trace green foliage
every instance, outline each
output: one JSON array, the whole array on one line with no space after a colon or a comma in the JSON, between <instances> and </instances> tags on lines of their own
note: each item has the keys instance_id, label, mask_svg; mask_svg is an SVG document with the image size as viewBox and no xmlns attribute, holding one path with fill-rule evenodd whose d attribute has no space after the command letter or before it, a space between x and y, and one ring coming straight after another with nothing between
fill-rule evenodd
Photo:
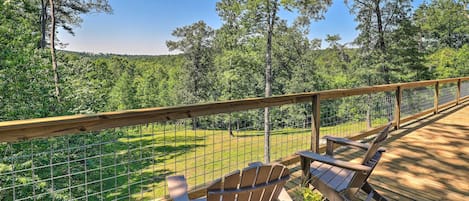
<instances>
[{"instance_id":1,"label":"green foliage","mask_svg":"<svg viewBox=\"0 0 469 201\"><path fill-rule=\"evenodd\" d=\"M187 63L180 77L184 87L179 91L184 98L183 102L187 104L201 102L208 99L213 96L212 91L212 85L210 77L210 73L213 67L212 46L213 36L214 32L212 28L206 25L204 21L200 21L191 25L178 28L173 31L172 35L181 39L178 41L166 41L169 50L179 50L183 52L188 62Z\"/></svg>"},{"instance_id":2,"label":"green foliage","mask_svg":"<svg viewBox=\"0 0 469 201\"><path fill-rule=\"evenodd\" d=\"M355 43L359 46L359 59L356 64L355 68L359 69L356 74L364 84L372 85L377 84L388 84L394 82L400 82L425 79L429 78L426 68L422 65L422 55L419 49L417 34L419 30L412 22L410 13L411 7L409 0L383 0L381 1L351 1L351 12L355 14L355 19L358 23L357 29L360 31L359 36L355 39Z\"/></svg>"},{"instance_id":3,"label":"green foliage","mask_svg":"<svg viewBox=\"0 0 469 201\"><path fill-rule=\"evenodd\" d=\"M416 10L414 19L417 26L421 27L422 42L422 46L428 50L433 52L443 47L456 48L460 48L465 44L469 44L469 19L468 21L469 12L467 7L468 3L467 0L434 0L429 3L424 3Z\"/></svg>"},{"instance_id":4,"label":"green foliage","mask_svg":"<svg viewBox=\"0 0 469 201\"><path fill-rule=\"evenodd\" d=\"M38 117L51 116L57 114L59 109L56 102L50 97L51 84L48 79L51 74L47 68L47 54L40 50L36 50L37 42L39 39L38 28L35 22L39 18L33 14L39 11L32 2L27 0L20 0L18 1L7 1L0 3L0 106L0 121Z\"/></svg>"},{"instance_id":5,"label":"green foliage","mask_svg":"<svg viewBox=\"0 0 469 201\"><path fill-rule=\"evenodd\" d=\"M454 77L465 76L469 74L469 45L465 44L462 48L458 49L448 48L444 48L440 49L433 53L427 56L427 65L433 73L436 78L445 78Z\"/></svg>"},{"instance_id":6,"label":"green foliage","mask_svg":"<svg viewBox=\"0 0 469 201\"><path fill-rule=\"evenodd\" d=\"M133 77L126 72L125 71L117 81L115 85L112 89L110 93L110 100L109 98L108 106L111 111L114 110L118 110L133 109L134 107L134 103L135 103L133 99L135 96L135 87L133 87Z\"/></svg>"},{"instance_id":7,"label":"green foliage","mask_svg":"<svg viewBox=\"0 0 469 201\"><path fill-rule=\"evenodd\" d=\"M312 190L308 188L301 188L301 194L304 201L322 201L323 199L322 195L319 193Z\"/></svg>"}]
</instances>

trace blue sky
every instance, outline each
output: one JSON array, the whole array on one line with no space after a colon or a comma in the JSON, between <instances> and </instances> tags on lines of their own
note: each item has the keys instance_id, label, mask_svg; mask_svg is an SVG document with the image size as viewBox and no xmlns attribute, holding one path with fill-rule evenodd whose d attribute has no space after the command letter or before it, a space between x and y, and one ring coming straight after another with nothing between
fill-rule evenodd
<instances>
[{"instance_id":1,"label":"blue sky","mask_svg":"<svg viewBox=\"0 0 469 201\"><path fill-rule=\"evenodd\" d=\"M214 28L219 28L221 23L215 9L216 0L110 0L110 4L113 8L113 14L92 13L82 16L83 22L80 27L75 27L75 37L59 29L59 39L64 43L69 44L63 49L75 51L98 53L107 53L149 55L171 54L166 47L165 41L176 39L171 36L171 33L175 28L191 24L200 20L204 20L208 25ZM325 15L325 19L311 24L310 39L315 38L325 38L326 34L339 34L342 38L342 42L351 42L358 34L355 30L356 25L346 6L342 0L336 0ZM295 16L285 11L281 11L279 17L292 21ZM417 0L413 5L418 5L423 0Z\"/></svg>"}]
</instances>

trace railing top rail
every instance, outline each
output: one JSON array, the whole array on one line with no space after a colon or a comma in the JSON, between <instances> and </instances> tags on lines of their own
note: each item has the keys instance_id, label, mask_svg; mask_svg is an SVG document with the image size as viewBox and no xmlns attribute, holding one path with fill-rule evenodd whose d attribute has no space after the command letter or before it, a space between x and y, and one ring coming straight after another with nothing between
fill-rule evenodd
<instances>
[{"instance_id":1,"label":"railing top rail","mask_svg":"<svg viewBox=\"0 0 469 201\"><path fill-rule=\"evenodd\" d=\"M436 83L446 83L469 80L469 77L454 78L404 83L390 84L348 89L340 89L284 95L261 98L254 98L189 105L151 108L91 114L64 116L23 120L0 122L0 142L8 142L20 140L62 135L88 131L95 131L108 128L114 128L155 122L188 118L199 116L242 111L267 107L306 102L309 102L313 96L319 96L321 100L334 99L343 97L396 90L398 87L405 88L413 88L433 85Z\"/></svg>"}]
</instances>

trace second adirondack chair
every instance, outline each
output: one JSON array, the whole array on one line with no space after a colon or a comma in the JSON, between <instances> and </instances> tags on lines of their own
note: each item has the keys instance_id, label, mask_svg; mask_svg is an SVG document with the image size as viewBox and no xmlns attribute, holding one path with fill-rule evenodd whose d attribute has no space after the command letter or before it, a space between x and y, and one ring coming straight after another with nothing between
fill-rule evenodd
<instances>
[{"instance_id":1,"label":"second adirondack chair","mask_svg":"<svg viewBox=\"0 0 469 201\"><path fill-rule=\"evenodd\" d=\"M268 201L273 200L290 201L292 200L283 187L289 178L290 173L288 168L280 164L264 165L262 163L256 162L257 163L252 163L246 168L241 171L238 170L219 179L215 180L212 184L207 187L207 194L206 198L200 198L195 200L221 201L219 200L228 201ZM189 201L187 190L187 184L184 176L180 175L176 176L171 176L167 177L167 181L171 198L175 201Z\"/></svg>"},{"instance_id":2,"label":"second adirondack chair","mask_svg":"<svg viewBox=\"0 0 469 201\"><path fill-rule=\"evenodd\" d=\"M322 194L326 198L331 201L341 201L356 200L355 194L361 189L368 195L366 200L371 200L372 198L376 200L387 200L371 187L372 186L366 181L378 163L382 155L385 150L379 147L387 137L389 130L392 124L390 122L375 138L370 145L365 144L349 140L345 138L336 138L326 136L327 144L326 155L321 155L308 151L302 151L297 153L301 158L301 166L303 173L305 184L310 184ZM340 160L333 158L333 148L335 143L365 150L366 152L360 164Z\"/></svg>"}]
</instances>

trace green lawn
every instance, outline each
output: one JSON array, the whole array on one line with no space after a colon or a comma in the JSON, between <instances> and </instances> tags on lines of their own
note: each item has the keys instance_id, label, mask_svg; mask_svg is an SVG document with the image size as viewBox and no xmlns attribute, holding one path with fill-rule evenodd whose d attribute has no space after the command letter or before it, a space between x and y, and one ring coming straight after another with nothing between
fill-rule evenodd
<instances>
[{"instance_id":1,"label":"green lawn","mask_svg":"<svg viewBox=\"0 0 469 201\"><path fill-rule=\"evenodd\" d=\"M165 193L165 176L173 174L185 174L191 187L203 185L232 171L246 167L248 163L256 161L263 161L264 145L264 132L259 130L241 131L234 131L232 137L227 130L187 130L174 127L165 131L152 132L150 128L144 128L142 132L129 133L127 137L118 140L137 149L131 153L136 159L154 156L153 160L143 160L131 165L130 170L138 170L127 183L119 188L127 188L127 192L119 191L109 194L108 197L126 195L129 191L134 199L141 199L145 200L154 197L162 197ZM273 130L271 136L271 160L275 160L292 155L297 151L310 148L311 128L283 128ZM321 128L321 135L348 136L367 129L365 122L353 122ZM146 181L142 185L136 184L129 187L127 184L151 178L152 176L157 178L156 182ZM376 120L373 125L382 124L386 120ZM122 155L127 154L124 148ZM141 194L141 190L146 191Z\"/></svg>"}]
</instances>

